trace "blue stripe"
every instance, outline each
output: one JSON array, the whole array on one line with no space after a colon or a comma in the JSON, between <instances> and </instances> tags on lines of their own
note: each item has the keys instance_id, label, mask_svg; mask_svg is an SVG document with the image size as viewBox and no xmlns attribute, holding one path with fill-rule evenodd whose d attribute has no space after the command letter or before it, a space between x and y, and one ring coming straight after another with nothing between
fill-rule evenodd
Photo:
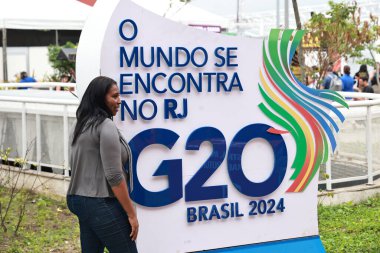
<instances>
[{"instance_id":1,"label":"blue stripe","mask_svg":"<svg viewBox=\"0 0 380 253\"><path fill-rule=\"evenodd\" d=\"M251 245L240 246L229 248L221 249L206 251L201 251L207 253L326 253L322 243L319 236L314 236L312 237L307 237L274 242Z\"/></svg>"},{"instance_id":2,"label":"blue stripe","mask_svg":"<svg viewBox=\"0 0 380 253\"><path fill-rule=\"evenodd\" d=\"M285 91L282 87L283 92L292 99L292 100L300 105L306 109L308 113L312 115L319 123L321 125L328 136L329 139L333 150L335 150L336 146L336 143L335 138L330 128L323 118L317 113L308 106L305 99L301 97L295 92L292 89L292 88L297 91L300 92L290 80L287 80L290 82L285 82L281 79L281 75L277 72L275 68L271 63L268 58L268 56L265 47L264 49L264 60L269 72L269 67L272 71L274 76L272 77L274 82L276 82L275 79L279 79L282 83L276 83L279 87L283 86L285 88L289 89L289 91ZM314 98L310 97L311 101ZM308 94L301 94L306 96Z\"/></svg>"}]
</instances>

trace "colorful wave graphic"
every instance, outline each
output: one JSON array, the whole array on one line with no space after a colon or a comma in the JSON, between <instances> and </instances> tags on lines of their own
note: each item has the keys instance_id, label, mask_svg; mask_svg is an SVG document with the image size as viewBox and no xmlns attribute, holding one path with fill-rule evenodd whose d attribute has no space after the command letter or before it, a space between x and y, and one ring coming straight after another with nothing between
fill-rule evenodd
<instances>
[{"instance_id":1,"label":"colorful wave graphic","mask_svg":"<svg viewBox=\"0 0 380 253\"><path fill-rule=\"evenodd\" d=\"M294 181L286 192L301 192L306 188L317 172L321 164L327 161L328 157L329 144L334 151L336 147L336 141L332 130L339 131L338 124L329 116L328 112L332 111L342 123L345 119L341 112L330 104L334 101L348 108L348 106L343 97L335 91L327 90L316 90L308 87L300 82L292 73L290 67L291 61L305 31L288 29L284 30L277 29L273 29L270 33L268 40L263 42L263 62L260 71L260 76L259 89L265 101L258 106L265 115L288 131L294 138L296 145L296 153L295 158L292 164L294 171L290 179Z\"/></svg>"}]
</instances>

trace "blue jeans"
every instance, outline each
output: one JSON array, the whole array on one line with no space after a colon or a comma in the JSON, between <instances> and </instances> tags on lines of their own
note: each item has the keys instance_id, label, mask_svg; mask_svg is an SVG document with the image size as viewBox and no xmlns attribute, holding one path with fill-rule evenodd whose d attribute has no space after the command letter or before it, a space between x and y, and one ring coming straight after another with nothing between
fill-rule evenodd
<instances>
[{"instance_id":1,"label":"blue jeans","mask_svg":"<svg viewBox=\"0 0 380 253\"><path fill-rule=\"evenodd\" d=\"M67 195L67 204L70 211L78 217L80 228L80 236L82 253L103 253L106 246L110 253L137 253L136 243L130 239L131 227L127 215L116 198L98 198L73 195Z\"/></svg>"}]
</instances>

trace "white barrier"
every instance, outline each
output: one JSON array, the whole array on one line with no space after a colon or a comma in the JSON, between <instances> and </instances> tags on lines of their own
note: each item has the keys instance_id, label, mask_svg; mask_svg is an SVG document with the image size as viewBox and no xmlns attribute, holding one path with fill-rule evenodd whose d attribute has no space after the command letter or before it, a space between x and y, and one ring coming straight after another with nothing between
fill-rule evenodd
<instances>
[{"instance_id":1,"label":"white barrier","mask_svg":"<svg viewBox=\"0 0 380 253\"><path fill-rule=\"evenodd\" d=\"M27 87L25 88L42 89L47 89L52 90L57 87L72 88L76 89L76 83L70 83L52 82L34 82L30 83L1 83L0 85L0 89L8 90L11 88L22 88Z\"/></svg>"},{"instance_id":2,"label":"white barrier","mask_svg":"<svg viewBox=\"0 0 380 253\"><path fill-rule=\"evenodd\" d=\"M0 96L0 151L10 147L12 150L9 160L13 160L17 157L26 158L29 165L36 165L37 171L41 171L41 166L53 168L53 171L63 170L65 176L69 176L69 166L68 162L69 156L69 149L68 145L70 122L73 122L75 118L75 112L79 102L70 92L40 91L24 90L16 92L23 95L13 95L6 94L14 91L1 91ZM48 157L55 156L44 161L43 154L48 154Z\"/></svg>"},{"instance_id":3,"label":"white barrier","mask_svg":"<svg viewBox=\"0 0 380 253\"><path fill-rule=\"evenodd\" d=\"M18 157L24 157L29 151L34 159L28 159L28 164L35 165L40 172L42 166L52 168L55 173L63 171L62 175L69 177L69 151L68 142L70 125L75 119L75 114L79 101L68 92L39 91L39 97L27 96L14 96L4 95L4 91L0 95L0 151L8 148L5 136L13 138L15 147L9 147L19 151L11 154L10 161ZM373 184L374 178L380 176L380 159L376 159L380 153L380 144L373 141L380 141L380 127L380 95L376 94L340 92L346 98L364 98L373 100L348 101L351 110L345 110L346 121L342 126L342 131L337 136L337 148L322 171L330 176L325 179L320 179L319 184L325 184L327 190L333 190L335 184L364 180L369 184ZM334 161L345 161L349 164L355 164L366 168L366 174L354 176L335 178L333 176L336 169L333 165ZM347 152L346 141L357 138L363 151L355 151L357 147L352 147L354 152ZM16 122L13 136L5 127L7 119ZM358 138L345 137L359 135L358 131L364 133L363 139ZM49 154L51 162L44 161L43 157L45 153ZM28 146L35 138L35 144L28 152ZM358 121L361 125L359 129L352 129ZM51 97L51 94L64 94L64 96ZM47 94L41 97L41 92ZM336 108L342 108L337 103ZM43 120L45 128L41 127ZM48 143L46 144L46 136L48 136ZM29 121L36 121L31 125Z\"/></svg>"},{"instance_id":4,"label":"white barrier","mask_svg":"<svg viewBox=\"0 0 380 253\"><path fill-rule=\"evenodd\" d=\"M357 153L359 151L348 152L342 149L342 142L350 143L350 140L355 139L359 134L360 129L350 129L351 134L347 134L341 133L337 135L337 148L326 164L326 169L327 179L319 181L319 184L326 184L326 190L333 190L333 184L345 183L366 180L368 185L372 185L375 177L379 177L380 173L380 160L376 159L380 153L380 143L373 143L380 140L377 138L380 134L380 95L371 93L343 92L339 92L348 99L353 99L346 101L350 108L347 113L346 120L343 124L342 132L348 127L349 123L353 123L354 128L356 128L357 121L365 124L361 124L361 128L365 135L363 139L365 149L364 156ZM366 165L366 174L348 177L332 178L333 173L332 162L340 160L345 160L352 164L362 165ZM357 150L358 147L351 145L352 150ZM342 108L342 106L338 104L333 104L338 108ZM346 138L350 135L355 138ZM365 99L363 100L355 100L357 99ZM377 157L373 155L377 153ZM376 164L376 168L373 166Z\"/></svg>"}]
</instances>

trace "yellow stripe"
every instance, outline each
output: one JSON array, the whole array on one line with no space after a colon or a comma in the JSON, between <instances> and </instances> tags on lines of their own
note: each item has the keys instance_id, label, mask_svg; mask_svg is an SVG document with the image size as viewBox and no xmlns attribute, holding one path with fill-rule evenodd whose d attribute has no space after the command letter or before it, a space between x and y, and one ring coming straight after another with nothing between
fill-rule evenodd
<instances>
[{"instance_id":1,"label":"yellow stripe","mask_svg":"<svg viewBox=\"0 0 380 253\"><path fill-rule=\"evenodd\" d=\"M314 143L312 132L310 131L310 127L306 124L304 119L298 115L297 111L293 110L293 108L292 108L282 101L282 99L273 92L270 88L268 84L265 80L261 69L260 72L260 80L262 83L267 94L286 110L288 112L293 116L300 125L301 129L302 129L306 136L306 139ZM308 176L312 171L312 163L309 162L307 172L303 178L301 182L297 187L295 191L295 192L299 192L308 177ZM309 149L311 154L310 161L313 161L315 156L315 145L307 145L308 149Z\"/></svg>"}]
</instances>

